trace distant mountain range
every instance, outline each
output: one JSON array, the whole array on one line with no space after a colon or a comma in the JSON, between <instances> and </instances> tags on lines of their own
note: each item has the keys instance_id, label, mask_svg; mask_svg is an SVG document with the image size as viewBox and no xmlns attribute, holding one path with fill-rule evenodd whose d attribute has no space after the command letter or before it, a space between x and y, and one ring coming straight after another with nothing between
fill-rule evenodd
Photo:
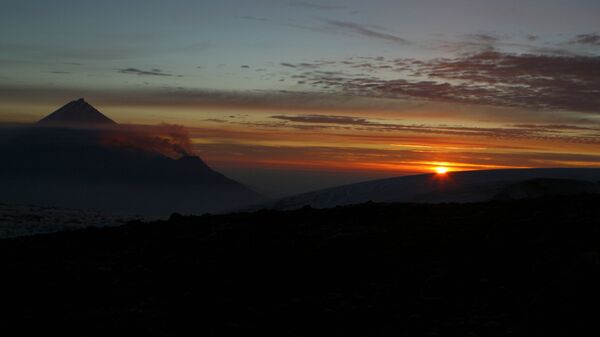
<instances>
[{"instance_id":1,"label":"distant mountain range","mask_svg":"<svg viewBox=\"0 0 600 337\"><path fill-rule=\"evenodd\" d=\"M33 127L22 129L0 145L0 155L5 159L0 167L0 202L45 205L75 208L97 209L115 212L154 215L166 215L176 212L195 214L231 210L266 200L262 196L243 185L213 170L198 156L178 148L179 157L171 157L160 152L161 148L175 148L177 144L171 144L169 139L121 126L81 99L69 103L41 120Z\"/></svg>"},{"instance_id":2,"label":"distant mountain range","mask_svg":"<svg viewBox=\"0 0 600 337\"><path fill-rule=\"evenodd\" d=\"M595 193L599 191L596 182L600 181L600 169L590 168L550 168L548 169L512 169L453 172L441 175L437 174L424 174L376 180L330 188L287 197L279 200L269 206L278 209L294 209L306 206L318 208L334 207L340 205L358 204L370 201L377 202L410 202L429 203L452 202L476 202L494 199L510 200L548 195L567 195L589 193Z\"/></svg>"}]
</instances>

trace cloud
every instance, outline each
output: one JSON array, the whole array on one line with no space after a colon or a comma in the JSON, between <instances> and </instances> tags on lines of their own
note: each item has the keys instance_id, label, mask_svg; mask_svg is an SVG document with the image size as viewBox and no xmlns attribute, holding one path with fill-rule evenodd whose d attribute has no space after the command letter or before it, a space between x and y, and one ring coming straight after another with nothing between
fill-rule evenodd
<instances>
[{"instance_id":1,"label":"cloud","mask_svg":"<svg viewBox=\"0 0 600 337\"><path fill-rule=\"evenodd\" d=\"M453 36L447 35L438 35L438 39L427 41L420 41L418 45L426 49L431 49L462 56L467 56L475 53L486 52L508 52L516 53L571 56L581 55L581 50L568 45L574 45L578 43L576 38L566 42L560 42L549 40L543 40L539 35L525 34L501 34L494 32L489 33L483 33L465 34ZM591 38L586 35L580 35L583 44L584 37Z\"/></svg>"},{"instance_id":2,"label":"cloud","mask_svg":"<svg viewBox=\"0 0 600 337\"><path fill-rule=\"evenodd\" d=\"M145 76L163 76L167 77L176 76L174 75L169 73L165 73L161 70L159 69L143 70L136 68L126 68L122 69L118 69L118 72L124 74L131 74Z\"/></svg>"},{"instance_id":3,"label":"cloud","mask_svg":"<svg viewBox=\"0 0 600 337\"><path fill-rule=\"evenodd\" d=\"M110 46L105 46L83 47L77 44L72 44L70 47L47 44L11 43L0 43L0 48L7 57L22 59L29 59L32 61L46 62L52 59L61 60L65 63L72 61L79 64L81 60L91 61L100 60L104 61L109 60L121 60L133 58L142 55L147 55L155 51L149 48L145 48L130 43L130 41L116 41Z\"/></svg>"},{"instance_id":4,"label":"cloud","mask_svg":"<svg viewBox=\"0 0 600 337\"><path fill-rule=\"evenodd\" d=\"M465 36L469 39L483 43L492 44L502 40L502 38L496 35L481 33L478 33L474 34L468 34Z\"/></svg>"},{"instance_id":5,"label":"cloud","mask_svg":"<svg viewBox=\"0 0 600 337\"><path fill-rule=\"evenodd\" d=\"M401 37L380 31L382 27L374 26L369 26L347 21L343 21L330 19L321 19L328 25L323 30L329 31L336 32L340 31L349 34L384 40L395 43L405 45L410 43L409 41Z\"/></svg>"},{"instance_id":6,"label":"cloud","mask_svg":"<svg viewBox=\"0 0 600 337\"><path fill-rule=\"evenodd\" d=\"M275 115L270 118L294 122L309 123L331 124L348 125L371 125L371 123L364 118L351 117L347 116L323 115Z\"/></svg>"},{"instance_id":7,"label":"cloud","mask_svg":"<svg viewBox=\"0 0 600 337\"><path fill-rule=\"evenodd\" d=\"M425 63L418 71L426 73L429 78L436 80L434 84L420 83L425 89L438 88L437 92L450 99L511 106L519 106L542 109L561 109L592 112L600 112L600 57L543 55L527 54L511 54L495 52L485 52L456 59L441 59Z\"/></svg>"},{"instance_id":8,"label":"cloud","mask_svg":"<svg viewBox=\"0 0 600 337\"><path fill-rule=\"evenodd\" d=\"M308 114L304 115L275 115L270 118L290 122L294 124L270 123L266 122L260 123L250 123L255 126L278 128L316 129L324 129L367 130L381 132L408 132L422 134L433 134L453 136L481 137L507 139L523 139L566 142L585 144L600 144L600 127L596 128L562 124L518 124L505 127L470 127L458 125L441 125L386 123L361 117L326 115ZM581 134L581 131L592 131L587 134ZM315 124L308 127L304 124ZM241 124L248 125L243 122ZM576 134L569 133L576 132Z\"/></svg>"},{"instance_id":9,"label":"cloud","mask_svg":"<svg viewBox=\"0 0 600 337\"><path fill-rule=\"evenodd\" d=\"M452 37L446 37L442 39L431 41L425 41L421 42L422 46L429 49L439 50L444 52L462 55L466 55L486 51L491 51L495 50L501 46L515 48L522 48L526 46L516 44L509 41L509 37L499 35L495 33L475 33L471 34L463 34Z\"/></svg>"},{"instance_id":10,"label":"cloud","mask_svg":"<svg viewBox=\"0 0 600 337\"><path fill-rule=\"evenodd\" d=\"M569 41L570 44L578 44L594 46L600 46L600 34L596 33L590 33L588 34L581 34L574 37L574 38Z\"/></svg>"},{"instance_id":11,"label":"cloud","mask_svg":"<svg viewBox=\"0 0 600 337\"><path fill-rule=\"evenodd\" d=\"M513 127L529 129L543 130L552 131L579 131L583 130L592 131L600 131L600 127L585 127L576 125L558 124L514 124Z\"/></svg>"},{"instance_id":12,"label":"cloud","mask_svg":"<svg viewBox=\"0 0 600 337\"><path fill-rule=\"evenodd\" d=\"M380 101L338 93L328 92L314 92L275 90L254 90L232 91L176 88L166 88L118 90L60 87L30 86L14 86L0 85L0 102L35 102L59 107L66 99L81 97L93 97L94 101L105 106L117 106L121 107L138 106L187 107L236 108L252 110L275 110L279 111L314 110L344 109L349 111L364 110L368 109L372 111L383 110L392 110L397 111L406 106L412 106L416 104L390 100Z\"/></svg>"},{"instance_id":13,"label":"cloud","mask_svg":"<svg viewBox=\"0 0 600 337\"><path fill-rule=\"evenodd\" d=\"M280 168L306 168L342 171L351 170L364 172L369 171L389 171L396 175L400 172L415 172L429 170L433 162L452 162L452 166L464 169L504 168L515 167L552 167L597 166L600 161L600 155L588 154L564 153L557 151L521 151L514 149L509 152L497 152L492 156L486 151L469 150L465 148L448 153L442 144L432 144L440 149L402 149L383 146L379 149L345 146L342 151L339 147L331 146L268 146L228 143L208 143L195 145L199 152L210 162L218 166L230 166ZM459 158L460 162L452 161Z\"/></svg>"},{"instance_id":14,"label":"cloud","mask_svg":"<svg viewBox=\"0 0 600 337\"><path fill-rule=\"evenodd\" d=\"M600 113L600 57L596 56L523 54L513 54L494 51L485 51L458 57L427 60L401 59L389 60L372 58L365 62L352 60L342 63L338 62L335 73L325 71L328 67L322 66L319 71L305 71L301 74L316 88L335 88L348 95L397 99L416 99L421 100L509 107L517 107L541 110L561 110ZM353 69L358 68L371 71L368 76L357 74ZM394 72L387 70L383 73L374 72L384 66ZM346 66L342 72L339 68L340 63ZM390 79L390 74L396 73L398 77Z\"/></svg>"},{"instance_id":15,"label":"cloud","mask_svg":"<svg viewBox=\"0 0 600 337\"><path fill-rule=\"evenodd\" d=\"M334 5L326 5L309 2L303 1L291 1L293 2L288 2L289 6L300 8L319 10L340 10L348 8L346 6Z\"/></svg>"}]
</instances>

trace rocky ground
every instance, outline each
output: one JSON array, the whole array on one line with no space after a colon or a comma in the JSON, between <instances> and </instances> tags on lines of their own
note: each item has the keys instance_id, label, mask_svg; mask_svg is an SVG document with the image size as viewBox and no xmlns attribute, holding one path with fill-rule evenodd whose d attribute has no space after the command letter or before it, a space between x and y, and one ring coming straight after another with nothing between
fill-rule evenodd
<instances>
[{"instance_id":1,"label":"rocky ground","mask_svg":"<svg viewBox=\"0 0 600 337\"><path fill-rule=\"evenodd\" d=\"M129 221L143 218L139 216L132 216L116 215L105 212L89 210L71 209L52 207L46 207L31 205L10 205L0 203L0 238L5 238L23 236L45 233L49 233L67 230L81 229L88 227L98 227L122 225Z\"/></svg>"},{"instance_id":2,"label":"rocky ground","mask_svg":"<svg viewBox=\"0 0 600 337\"><path fill-rule=\"evenodd\" d=\"M599 336L600 267L600 196L580 196L468 204L367 204L319 210L307 208L291 211L274 211L193 217L173 215L169 221L133 222L120 227L96 228L0 240L1 289L5 290L0 303L2 326L6 331L17 328L17 335L104 336L243 336L247 335L304 336Z\"/></svg>"}]
</instances>

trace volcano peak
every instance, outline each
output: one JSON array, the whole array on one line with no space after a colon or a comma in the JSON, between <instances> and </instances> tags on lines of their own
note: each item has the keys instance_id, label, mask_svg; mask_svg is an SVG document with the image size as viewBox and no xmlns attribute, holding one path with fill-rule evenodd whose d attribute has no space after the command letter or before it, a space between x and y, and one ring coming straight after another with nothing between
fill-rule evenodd
<instances>
[{"instance_id":1,"label":"volcano peak","mask_svg":"<svg viewBox=\"0 0 600 337\"><path fill-rule=\"evenodd\" d=\"M116 125L117 123L103 114L87 102L82 98L70 102L60 108L37 122L38 125L51 126L107 126Z\"/></svg>"}]
</instances>

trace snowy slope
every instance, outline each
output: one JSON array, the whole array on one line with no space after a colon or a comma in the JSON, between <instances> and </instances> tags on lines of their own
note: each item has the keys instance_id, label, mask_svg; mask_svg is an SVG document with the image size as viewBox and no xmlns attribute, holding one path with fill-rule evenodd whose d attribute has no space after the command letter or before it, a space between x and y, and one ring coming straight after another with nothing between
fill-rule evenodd
<instances>
[{"instance_id":1,"label":"snowy slope","mask_svg":"<svg viewBox=\"0 0 600 337\"><path fill-rule=\"evenodd\" d=\"M600 169L584 169L560 168L558 169L514 169L456 172L443 175L428 174L398 177L364 182L336 187L302 194L281 199L271 206L278 209L293 209L308 205L318 208L334 207L338 205L344 205L361 203L369 201L378 202L422 202L426 203L447 202L473 202L489 200L512 184L536 178L571 179L589 181L600 181Z\"/></svg>"}]
</instances>

